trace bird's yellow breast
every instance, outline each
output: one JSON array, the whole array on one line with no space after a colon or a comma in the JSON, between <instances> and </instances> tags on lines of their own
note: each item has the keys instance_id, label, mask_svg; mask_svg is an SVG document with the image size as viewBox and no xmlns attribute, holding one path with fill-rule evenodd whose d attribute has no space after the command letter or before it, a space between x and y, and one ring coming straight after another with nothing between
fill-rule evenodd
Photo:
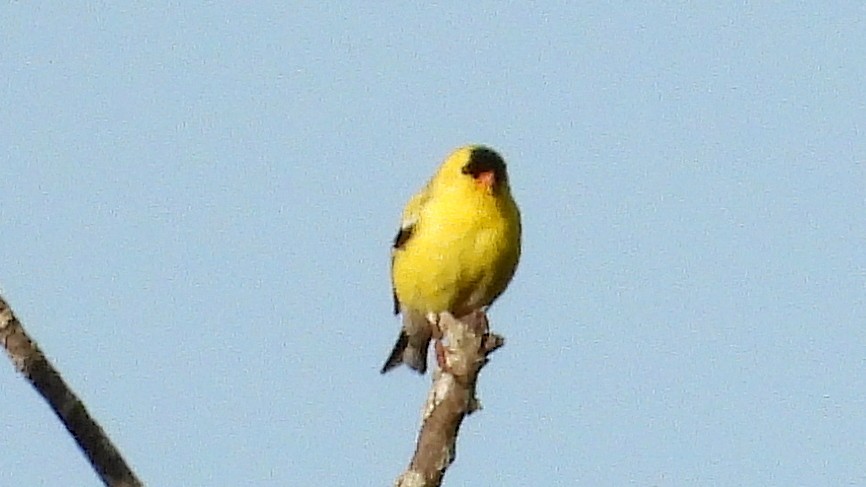
<instances>
[{"instance_id":1,"label":"bird's yellow breast","mask_svg":"<svg viewBox=\"0 0 866 487\"><path fill-rule=\"evenodd\" d=\"M501 194L495 196L463 185L444 189L423 207L412 235L403 248L395 252L392 273L394 289L401 307L425 313L448 311L458 316L492 303L504 290L515 272L520 252L520 219L518 209L505 186Z\"/></svg>"}]
</instances>

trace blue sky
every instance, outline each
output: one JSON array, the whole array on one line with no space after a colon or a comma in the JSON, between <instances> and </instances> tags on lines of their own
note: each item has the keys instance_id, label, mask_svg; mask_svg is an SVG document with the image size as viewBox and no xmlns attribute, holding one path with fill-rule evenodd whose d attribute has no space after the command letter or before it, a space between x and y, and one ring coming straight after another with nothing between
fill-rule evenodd
<instances>
[{"instance_id":1,"label":"blue sky","mask_svg":"<svg viewBox=\"0 0 866 487\"><path fill-rule=\"evenodd\" d=\"M389 485L409 460L429 380L404 371L378 375L400 325L391 314L387 253L403 203L453 147L469 142L489 143L505 156L524 221L523 259L514 282L491 311L492 325L509 340L484 372L479 392L486 409L466 421L446 485L658 485L866 485L866 222L866 10L860 2L724 2L713 6L556 3L506 6L500 3L413 5L228 4L54 5L14 2L0 8L0 165L4 190L0 192L0 292L148 485ZM8 365L0 376L5 421L0 434L0 484L9 485L98 485L97 478L43 401Z\"/></svg>"}]
</instances>

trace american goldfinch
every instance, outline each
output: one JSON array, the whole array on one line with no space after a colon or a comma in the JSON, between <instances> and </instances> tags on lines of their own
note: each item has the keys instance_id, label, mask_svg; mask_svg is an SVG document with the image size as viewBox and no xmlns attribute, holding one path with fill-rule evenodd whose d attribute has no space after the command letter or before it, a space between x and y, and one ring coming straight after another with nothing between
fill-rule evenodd
<instances>
[{"instance_id":1,"label":"american goldfinch","mask_svg":"<svg viewBox=\"0 0 866 487\"><path fill-rule=\"evenodd\" d=\"M426 371L428 346L440 313L448 311L456 318L488 306L504 291L515 273L520 254L521 227L519 210L511 194L504 160L492 149L477 144L460 148L449 156L422 190L411 198L403 210L401 225L393 244L391 274L395 314L402 313L402 327L396 344L380 372L384 373L403 363L422 374Z\"/></svg>"}]
</instances>

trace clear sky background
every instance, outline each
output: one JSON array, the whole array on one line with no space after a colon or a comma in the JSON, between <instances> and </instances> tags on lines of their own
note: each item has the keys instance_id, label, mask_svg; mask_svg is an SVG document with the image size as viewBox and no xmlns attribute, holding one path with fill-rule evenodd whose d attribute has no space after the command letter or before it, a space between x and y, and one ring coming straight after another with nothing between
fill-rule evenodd
<instances>
[{"instance_id":1,"label":"clear sky background","mask_svg":"<svg viewBox=\"0 0 866 487\"><path fill-rule=\"evenodd\" d=\"M151 486L388 486L409 461L429 380L405 370L378 375L400 326L390 310L389 249L402 205L454 147L471 141L489 144L505 155L524 220L524 251L518 275L491 313L492 326L509 340L482 375L479 393L486 409L466 420L446 486L815 486L866 485L866 29L863 2L727 2L718 6L548 3L506 6L501 2L423 6L402 4L172 3L144 6L9 2L0 8L0 292L142 477ZM8 362L0 368L0 485L99 486L97 478L51 411Z\"/></svg>"}]
</instances>

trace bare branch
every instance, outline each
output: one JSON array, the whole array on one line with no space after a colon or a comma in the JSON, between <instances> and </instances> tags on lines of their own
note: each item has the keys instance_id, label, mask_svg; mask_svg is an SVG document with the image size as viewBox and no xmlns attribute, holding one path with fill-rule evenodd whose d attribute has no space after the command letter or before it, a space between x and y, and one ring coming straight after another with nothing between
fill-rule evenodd
<instances>
[{"instance_id":1,"label":"bare branch","mask_svg":"<svg viewBox=\"0 0 866 487\"><path fill-rule=\"evenodd\" d=\"M5 300L0 295L0 340L17 370L23 374L37 391L42 395L71 434L105 485L112 487L138 487L142 485L128 466L100 426L91 418L83 404L65 383L60 375L47 360L34 341L29 337Z\"/></svg>"},{"instance_id":2,"label":"bare branch","mask_svg":"<svg viewBox=\"0 0 866 487\"><path fill-rule=\"evenodd\" d=\"M479 409L480 405L475 395L477 381L480 370L488 361L487 356L504 344L504 338L490 333L486 316L483 312L477 311L457 320L448 313L441 314L439 324L444 340L437 344L437 357L441 366L433 374L433 383L425 405L415 453L408 468L395 481L395 487L440 487L445 471L456 458L456 443L458 431L465 416Z\"/></svg>"}]
</instances>

